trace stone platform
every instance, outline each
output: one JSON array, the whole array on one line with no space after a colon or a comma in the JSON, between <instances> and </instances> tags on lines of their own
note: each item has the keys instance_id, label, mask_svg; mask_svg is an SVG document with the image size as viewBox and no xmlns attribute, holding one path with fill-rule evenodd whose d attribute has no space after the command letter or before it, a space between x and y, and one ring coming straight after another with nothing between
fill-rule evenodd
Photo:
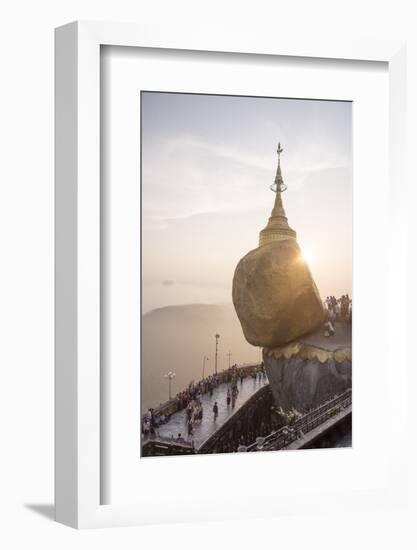
<instances>
[{"instance_id":1,"label":"stone platform","mask_svg":"<svg viewBox=\"0 0 417 550\"><path fill-rule=\"evenodd\" d=\"M158 428L156 438L160 437L167 441L172 437L176 439L179 433L187 443L192 439L196 450L235 413L244 405L247 400L263 386L269 383L266 377L258 378L246 377L242 383L238 382L239 392L234 410L231 406L227 407L226 397L228 388L230 388L230 384L226 383L221 384L214 389L212 398L208 393L203 395L202 399L203 409L203 419L201 424L195 423L193 427L194 434L191 439L187 436L186 413L185 409L175 413L171 417L169 421ZM219 412L218 418L214 422L212 408L217 400Z\"/></svg>"}]
</instances>

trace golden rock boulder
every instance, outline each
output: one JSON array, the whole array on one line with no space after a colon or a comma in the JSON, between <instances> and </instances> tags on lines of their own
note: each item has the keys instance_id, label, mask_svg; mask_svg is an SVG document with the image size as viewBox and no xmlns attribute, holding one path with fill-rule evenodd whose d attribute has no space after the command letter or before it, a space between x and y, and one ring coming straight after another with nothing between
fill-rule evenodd
<instances>
[{"instance_id":1,"label":"golden rock boulder","mask_svg":"<svg viewBox=\"0 0 417 550\"><path fill-rule=\"evenodd\" d=\"M242 327L246 339L251 345L270 348L283 345L315 330L324 322L325 314L321 299L307 264L303 258L299 245L294 238L271 242L251 251L239 261L234 274L232 295L234 306Z\"/></svg>"}]
</instances>

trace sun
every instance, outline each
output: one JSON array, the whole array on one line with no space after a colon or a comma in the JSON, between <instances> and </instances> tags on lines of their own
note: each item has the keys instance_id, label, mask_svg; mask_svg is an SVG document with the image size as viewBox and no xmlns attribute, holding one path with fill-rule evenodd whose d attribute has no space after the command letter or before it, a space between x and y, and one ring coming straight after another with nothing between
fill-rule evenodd
<instances>
[{"instance_id":1,"label":"sun","mask_svg":"<svg viewBox=\"0 0 417 550\"><path fill-rule=\"evenodd\" d=\"M302 251L302 257L305 262L310 265L314 262L314 254L311 250L307 249L303 250Z\"/></svg>"}]
</instances>

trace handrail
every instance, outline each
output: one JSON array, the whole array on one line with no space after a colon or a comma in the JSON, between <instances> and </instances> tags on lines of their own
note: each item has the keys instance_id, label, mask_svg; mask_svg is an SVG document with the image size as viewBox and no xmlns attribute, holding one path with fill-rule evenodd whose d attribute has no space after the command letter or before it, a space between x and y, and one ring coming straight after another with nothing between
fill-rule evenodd
<instances>
[{"instance_id":1,"label":"handrail","mask_svg":"<svg viewBox=\"0 0 417 550\"><path fill-rule=\"evenodd\" d=\"M189 447L193 448L194 446L192 441L180 440L176 439L172 436L163 436L159 434L149 434L145 436L142 434L142 446L150 442L158 442L178 445L186 447Z\"/></svg>"},{"instance_id":2,"label":"handrail","mask_svg":"<svg viewBox=\"0 0 417 550\"><path fill-rule=\"evenodd\" d=\"M300 434L306 434L322 424L341 409L350 406L352 402L352 389L346 391L323 403L294 422L293 424L285 426L261 439L260 444L256 441L244 449L246 452L255 452L263 450L279 450L284 448L300 437Z\"/></svg>"}]
</instances>

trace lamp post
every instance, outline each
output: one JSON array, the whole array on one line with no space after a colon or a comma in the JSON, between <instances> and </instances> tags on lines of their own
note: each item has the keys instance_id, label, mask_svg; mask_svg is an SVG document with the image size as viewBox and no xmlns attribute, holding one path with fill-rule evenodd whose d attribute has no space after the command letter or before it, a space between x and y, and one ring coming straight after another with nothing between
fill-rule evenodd
<instances>
[{"instance_id":1,"label":"lamp post","mask_svg":"<svg viewBox=\"0 0 417 550\"><path fill-rule=\"evenodd\" d=\"M203 358L203 366L202 379L204 379L205 375L205 365L206 359L208 362L209 358L210 357L205 356Z\"/></svg>"},{"instance_id":2,"label":"lamp post","mask_svg":"<svg viewBox=\"0 0 417 550\"><path fill-rule=\"evenodd\" d=\"M169 402L172 398L172 380L175 378L176 374L175 372L169 371L168 373L164 375L164 378L168 379L169 389Z\"/></svg>"},{"instance_id":3,"label":"lamp post","mask_svg":"<svg viewBox=\"0 0 417 550\"><path fill-rule=\"evenodd\" d=\"M215 336L216 342L215 359L215 373L217 374L218 355L218 343L220 336L220 334L216 334Z\"/></svg>"},{"instance_id":4,"label":"lamp post","mask_svg":"<svg viewBox=\"0 0 417 550\"><path fill-rule=\"evenodd\" d=\"M229 351L227 355L228 357L228 366L230 370L231 364L230 365L231 361L230 360L232 355L230 351Z\"/></svg>"}]
</instances>

